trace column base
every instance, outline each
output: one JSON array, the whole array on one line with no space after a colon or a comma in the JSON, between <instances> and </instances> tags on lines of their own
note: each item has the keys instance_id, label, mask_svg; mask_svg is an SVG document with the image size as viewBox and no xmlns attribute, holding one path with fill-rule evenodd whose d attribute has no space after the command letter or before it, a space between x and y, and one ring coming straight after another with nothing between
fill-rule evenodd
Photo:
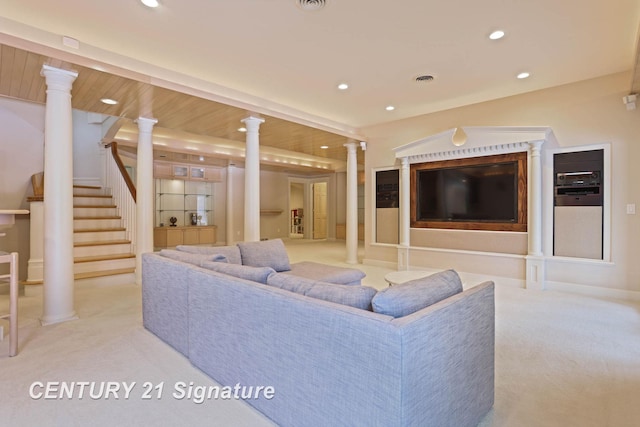
<instances>
[{"instance_id":1,"label":"column base","mask_svg":"<svg viewBox=\"0 0 640 427\"><path fill-rule=\"evenodd\" d=\"M526 258L526 289L543 290L546 288L545 281L546 277L545 266L545 256L529 255Z\"/></svg>"},{"instance_id":2,"label":"column base","mask_svg":"<svg viewBox=\"0 0 640 427\"><path fill-rule=\"evenodd\" d=\"M397 270L408 270L409 268L409 249L411 249L407 246L398 246L398 250L397 255L398 253L397 266Z\"/></svg>"},{"instance_id":3,"label":"column base","mask_svg":"<svg viewBox=\"0 0 640 427\"><path fill-rule=\"evenodd\" d=\"M44 317L40 318L41 325L44 326L60 323L68 321L75 320L79 319L79 318L75 312L72 313L68 315L55 317Z\"/></svg>"}]
</instances>

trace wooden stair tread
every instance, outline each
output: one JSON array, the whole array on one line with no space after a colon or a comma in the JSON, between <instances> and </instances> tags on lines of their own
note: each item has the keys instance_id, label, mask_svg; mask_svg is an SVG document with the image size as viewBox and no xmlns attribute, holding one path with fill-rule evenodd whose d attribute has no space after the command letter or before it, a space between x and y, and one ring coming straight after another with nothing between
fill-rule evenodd
<instances>
[{"instance_id":1,"label":"wooden stair tread","mask_svg":"<svg viewBox=\"0 0 640 427\"><path fill-rule=\"evenodd\" d=\"M113 232L126 231L126 229L122 227L118 228L108 228L100 229L102 228L82 229L74 229L74 233L81 233L102 232Z\"/></svg>"},{"instance_id":2,"label":"wooden stair tread","mask_svg":"<svg viewBox=\"0 0 640 427\"><path fill-rule=\"evenodd\" d=\"M74 263L78 263L98 261L117 260L122 259L135 258L137 255L130 253L121 253L123 254L99 255L97 256L79 257L74 258Z\"/></svg>"},{"instance_id":3,"label":"wooden stair tread","mask_svg":"<svg viewBox=\"0 0 640 427\"><path fill-rule=\"evenodd\" d=\"M104 241L98 241L82 242L78 242L74 243L74 247L96 246L116 245L121 244L129 244L132 242L129 240L108 240Z\"/></svg>"},{"instance_id":4,"label":"wooden stair tread","mask_svg":"<svg viewBox=\"0 0 640 427\"><path fill-rule=\"evenodd\" d=\"M80 273L74 274L74 278L75 280L91 278L102 277L114 275L135 273L135 268L126 268L124 269L118 269L99 271Z\"/></svg>"},{"instance_id":5,"label":"wooden stair tread","mask_svg":"<svg viewBox=\"0 0 640 427\"><path fill-rule=\"evenodd\" d=\"M87 198L111 198L114 197L110 195L96 194L95 195L89 194L74 194L73 197L78 197L78 198L82 197Z\"/></svg>"},{"instance_id":6,"label":"wooden stair tread","mask_svg":"<svg viewBox=\"0 0 640 427\"><path fill-rule=\"evenodd\" d=\"M93 189L100 190L103 188L99 186L81 185L73 185L73 188L89 189Z\"/></svg>"}]
</instances>

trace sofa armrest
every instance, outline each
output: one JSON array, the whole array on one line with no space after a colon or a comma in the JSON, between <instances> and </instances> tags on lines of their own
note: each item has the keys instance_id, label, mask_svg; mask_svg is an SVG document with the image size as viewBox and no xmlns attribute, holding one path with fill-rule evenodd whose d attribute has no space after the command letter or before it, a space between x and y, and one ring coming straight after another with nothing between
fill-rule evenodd
<instances>
[{"instance_id":1,"label":"sofa armrest","mask_svg":"<svg viewBox=\"0 0 640 427\"><path fill-rule=\"evenodd\" d=\"M412 314L392 321L401 329L403 348L403 402L406 425L430 425L458 427L467 426L476 426L493 405L494 398L495 317L494 282L485 282Z\"/></svg>"},{"instance_id":2,"label":"sofa armrest","mask_svg":"<svg viewBox=\"0 0 640 427\"><path fill-rule=\"evenodd\" d=\"M188 357L188 287L185 279L189 270L195 266L167 258L154 253L144 253L142 257L142 310L144 327L184 355Z\"/></svg>"}]
</instances>

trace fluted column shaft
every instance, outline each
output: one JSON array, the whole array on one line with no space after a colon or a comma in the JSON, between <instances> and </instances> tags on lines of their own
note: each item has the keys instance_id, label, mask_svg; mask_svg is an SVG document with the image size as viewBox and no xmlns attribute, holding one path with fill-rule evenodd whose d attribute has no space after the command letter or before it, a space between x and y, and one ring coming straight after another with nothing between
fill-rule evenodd
<instances>
[{"instance_id":1,"label":"fluted column shaft","mask_svg":"<svg viewBox=\"0 0 640 427\"><path fill-rule=\"evenodd\" d=\"M347 172L346 205L346 245L347 253L346 262L350 264L358 264L357 252L358 238L357 186L357 143L348 143L343 145L347 148Z\"/></svg>"},{"instance_id":2,"label":"fluted column shaft","mask_svg":"<svg viewBox=\"0 0 640 427\"><path fill-rule=\"evenodd\" d=\"M73 243L73 142L71 92L72 85L78 74L74 72L43 65L41 75L45 77L46 85L44 165L44 269L43 314L41 320L43 325L58 323L77 318L74 308L74 266Z\"/></svg>"},{"instance_id":3,"label":"fluted column shaft","mask_svg":"<svg viewBox=\"0 0 640 427\"><path fill-rule=\"evenodd\" d=\"M138 117L137 122L139 131L138 136L137 161L136 174L136 240L135 244L136 250L136 283L142 284L142 265L141 254L148 252L153 252L154 248L153 234L154 218L154 196L153 163L153 141L152 136L153 126L157 123L157 119Z\"/></svg>"},{"instance_id":4,"label":"fluted column shaft","mask_svg":"<svg viewBox=\"0 0 640 427\"><path fill-rule=\"evenodd\" d=\"M260 165L259 142L259 128L265 119L250 116L242 120L245 125L247 130L246 135L245 178L245 195L244 218L244 241L260 241Z\"/></svg>"}]
</instances>

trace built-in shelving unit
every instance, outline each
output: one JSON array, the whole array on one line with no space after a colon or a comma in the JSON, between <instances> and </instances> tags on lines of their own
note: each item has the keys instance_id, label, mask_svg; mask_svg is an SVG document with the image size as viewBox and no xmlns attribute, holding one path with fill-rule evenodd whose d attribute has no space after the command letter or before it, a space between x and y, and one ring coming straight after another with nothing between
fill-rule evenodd
<instances>
[{"instance_id":1,"label":"built-in shelving unit","mask_svg":"<svg viewBox=\"0 0 640 427\"><path fill-rule=\"evenodd\" d=\"M181 227L186 226L204 226L213 224L213 186L212 182L169 179L156 179L155 185L156 189L155 208L155 227L171 226L171 217L176 218L175 226Z\"/></svg>"}]
</instances>

